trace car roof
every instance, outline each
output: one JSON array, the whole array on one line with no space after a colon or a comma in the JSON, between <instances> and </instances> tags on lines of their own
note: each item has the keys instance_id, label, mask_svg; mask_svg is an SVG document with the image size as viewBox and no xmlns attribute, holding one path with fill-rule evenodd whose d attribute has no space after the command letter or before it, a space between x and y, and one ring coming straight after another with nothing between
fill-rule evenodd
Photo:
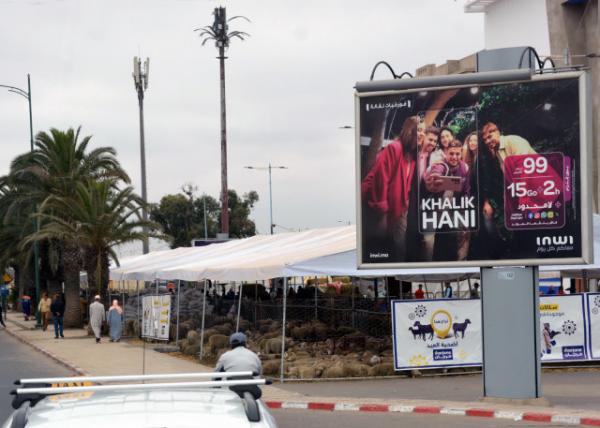
<instances>
[{"instance_id":1,"label":"car roof","mask_svg":"<svg viewBox=\"0 0 600 428\"><path fill-rule=\"evenodd\" d=\"M124 426L129 428L140 427L197 427L200 420L202 426L223 428L228 427L246 427L269 426L266 422L271 417L261 418L261 423L252 423L247 419L243 402L238 395L227 389L183 389L172 389L136 391L100 391L63 394L47 397L31 408L31 413L28 418L27 426L49 428L90 428L109 427L114 428ZM262 404L263 416L268 413Z\"/></svg>"}]
</instances>

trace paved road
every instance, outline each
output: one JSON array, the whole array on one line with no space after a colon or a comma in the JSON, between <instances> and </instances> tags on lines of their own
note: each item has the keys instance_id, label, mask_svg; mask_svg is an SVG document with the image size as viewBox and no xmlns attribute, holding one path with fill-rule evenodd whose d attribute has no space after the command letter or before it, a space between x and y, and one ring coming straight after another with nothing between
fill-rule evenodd
<instances>
[{"instance_id":1,"label":"paved road","mask_svg":"<svg viewBox=\"0 0 600 428\"><path fill-rule=\"evenodd\" d=\"M483 394L481 375L463 375L461 376L451 376L391 379L367 381L298 383L294 382L285 383L277 387L300 393L325 397L343 397L394 399L418 399L460 401L478 401ZM575 371L543 371L542 376L542 394L554 406L565 406L597 410L600 406L600 370L594 369Z\"/></svg>"},{"instance_id":2,"label":"paved road","mask_svg":"<svg viewBox=\"0 0 600 428\"><path fill-rule=\"evenodd\" d=\"M52 376L65 376L74 375L71 371L35 350L29 346L22 343L9 335L0 327L0 424L4 421L13 410L11 406L12 397L8 394L14 387L13 382L18 378Z\"/></svg>"},{"instance_id":3,"label":"paved road","mask_svg":"<svg viewBox=\"0 0 600 428\"><path fill-rule=\"evenodd\" d=\"M388 428L408 428L412 427L423 428L475 428L484 427L507 428L511 427L518 428L541 427L550 425L533 422L514 421L499 419L442 415L373 413L339 412L294 410L271 410L280 428L295 428L299 427L306 428L363 428L367 427ZM552 424L551 427L566 427L571 425Z\"/></svg>"}]
</instances>

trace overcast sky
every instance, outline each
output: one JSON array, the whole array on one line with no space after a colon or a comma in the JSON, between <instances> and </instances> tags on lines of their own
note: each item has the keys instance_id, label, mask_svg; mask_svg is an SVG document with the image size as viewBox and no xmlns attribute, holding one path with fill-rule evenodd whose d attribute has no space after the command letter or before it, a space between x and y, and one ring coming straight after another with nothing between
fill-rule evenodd
<instances>
[{"instance_id":1,"label":"overcast sky","mask_svg":"<svg viewBox=\"0 0 600 428\"><path fill-rule=\"evenodd\" d=\"M226 5L228 16L244 15L252 21L234 20L229 27L252 34L248 41L232 40L226 63L229 187L241 193L256 190L261 198L252 215L260 233L268 233L268 173L248 170L243 166L286 165L290 169L273 172L274 223L295 229L336 226L355 219L354 170L354 133L339 126L354 125L353 85L356 81L367 80L376 61L387 60L399 74L429 63L441 63L448 59L459 59L483 48L483 14L464 14L462 0L302 0L241 0L237 1L183 0L0 0L0 83L26 88L26 74L31 73L34 133L52 127L64 129L81 125L83 135L93 135L93 145L113 146L140 193L139 124L137 98L131 74L133 56L150 57L149 86L145 97L146 147L149 201L157 203L164 194L177 193L184 183L194 183L203 192L219 197L220 181L219 69L213 42L203 46L194 29L213 23L212 9ZM29 148L28 112L25 99L0 89L0 174L7 173L11 159ZM386 70L381 67L376 77L388 78Z\"/></svg>"}]
</instances>

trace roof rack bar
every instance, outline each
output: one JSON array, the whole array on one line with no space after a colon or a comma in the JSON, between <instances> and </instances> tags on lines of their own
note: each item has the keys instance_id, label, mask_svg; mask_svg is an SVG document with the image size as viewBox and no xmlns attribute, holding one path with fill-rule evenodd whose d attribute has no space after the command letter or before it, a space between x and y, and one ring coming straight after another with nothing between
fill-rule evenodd
<instances>
[{"instance_id":1,"label":"roof rack bar","mask_svg":"<svg viewBox=\"0 0 600 428\"><path fill-rule=\"evenodd\" d=\"M237 372L211 372L189 373L161 374L137 375L105 376L90 376L68 377L40 378L34 378L22 379L15 381L15 385L20 385L39 383L51 383L84 382L123 382L132 381L155 380L165 380L182 379L186 378L190 379L199 378L204 379L209 378L226 378L248 376L257 376L260 374L249 371L241 371Z\"/></svg>"},{"instance_id":2,"label":"roof rack bar","mask_svg":"<svg viewBox=\"0 0 600 428\"><path fill-rule=\"evenodd\" d=\"M20 388L15 391L17 395L24 394L35 394L52 395L56 394L85 392L104 391L135 390L151 390L181 388L204 388L230 386L264 385L269 383L264 379L249 379L245 380L231 380L217 381L195 382L156 383L150 384L124 384L106 385L90 386L70 387L48 388Z\"/></svg>"}]
</instances>

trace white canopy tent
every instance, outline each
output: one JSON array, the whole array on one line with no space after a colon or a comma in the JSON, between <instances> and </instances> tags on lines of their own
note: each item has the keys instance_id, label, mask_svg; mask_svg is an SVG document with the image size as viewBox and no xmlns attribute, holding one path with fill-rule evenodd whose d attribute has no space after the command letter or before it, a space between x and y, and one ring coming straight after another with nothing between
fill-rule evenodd
<instances>
[{"instance_id":1,"label":"white canopy tent","mask_svg":"<svg viewBox=\"0 0 600 428\"><path fill-rule=\"evenodd\" d=\"M317 229L301 232L272 235L260 235L221 244L214 244L206 247L182 248L160 253L151 253L145 256L123 261L122 267L111 269L111 280L135 280L176 279L190 281L200 281L206 279L221 281L255 281L284 276L284 270L287 264L322 256L347 251L355 247L355 229L350 226L325 229Z\"/></svg>"},{"instance_id":2,"label":"white canopy tent","mask_svg":"<svg viewBox=\"0 0 600 428\"><path fill-rule=\"evenodd\" d=\"M353 226L339 227L273 235L259 235L248 238L202 247L181 248L156 252L124 259L119 267L111 269L110 276L111 280L139 280L152 281L156 279L196 281L207 279L219 281L255 281L288 276L330 275L366 277L397 276L406 281L440 281L461 279L479 275L478 267L400 269L376 269L360 270L356 268L356 232ZM600 275L600 258L596 257L596 263L589 265L550 265L539 268L543 272L561 271L565 275L595 277ZM594 215L594 253L600 255L600 215Z\"/></svg>"},{"instance_id":3,"label":"white canopy tent","mask_svg":"<svg viewBox=\"0 0 600 428\"><path fill-rule=\"evenodd\" d=\"M288 265L284 272L286 276L315 276L328 275L362 277L372 277L397 276L406 281L440 281L461 279L472 276L479 275L479 268L475 267L445 268L398 269L356 269L357 259L356 249L340 253L333 254Z\"/></svg>"}]
</instances>

